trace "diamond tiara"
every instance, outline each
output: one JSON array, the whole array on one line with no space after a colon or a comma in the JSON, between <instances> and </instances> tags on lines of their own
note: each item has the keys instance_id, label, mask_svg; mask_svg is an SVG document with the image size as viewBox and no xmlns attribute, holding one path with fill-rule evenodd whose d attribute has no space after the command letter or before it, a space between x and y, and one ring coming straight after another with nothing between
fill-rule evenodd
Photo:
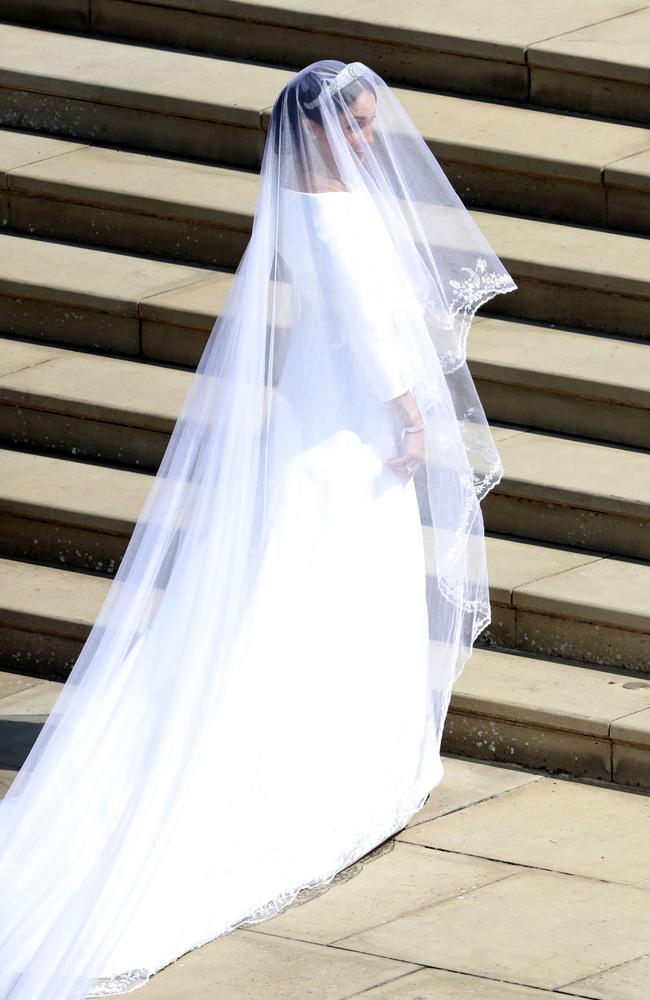
<instances>
[{"instance_id":1,"label":"diamond tiara","mask_svg":"<svg viewBox=\"0 0 650 1000\"><path fill-rule=\"evenodd\" d=\"M312 100L303 104L303 108L311 109L320 101L326 90L331 95L336 93L353 80L362 75L365 71L365 66L360 62L353 62L348 64L332 78L326 81L316 97Z\"/></svg>"}]
</instances>

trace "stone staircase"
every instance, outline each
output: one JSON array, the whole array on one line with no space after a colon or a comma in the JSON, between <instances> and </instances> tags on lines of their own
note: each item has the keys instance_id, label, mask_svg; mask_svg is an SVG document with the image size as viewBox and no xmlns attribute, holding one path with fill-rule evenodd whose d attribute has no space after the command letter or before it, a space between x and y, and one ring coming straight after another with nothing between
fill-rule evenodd
<instances>
[{"instance_id":1,"label":"stone staircase","mask_svg":"<svg viewBox=\"0 0 650 1000\"><path fill-rule=\"evenodd\" d=\"M543 5L518 20L510 7L472 5L471 19L456 5L432 3L408 26L398 8L368 13L363 0L348 3L345 14L317 13L307 0L286 0L282 6L224 0L0 0L0 345L0 707L17 704L16 682L65 678L87 636L129 538L196 365L250 233L265 133L275 95L298 67L323 56L364 60L394 84L403 103L520 288L494 300L478 316L469 339L469 361L504 460L505 476L484 503L494 619L454 689L442 750L476 758L650 789L650 132L639 124L650 117L647 39L650 10L622 0L603 0L592 9Z\"/></svg>"}]
</instances>

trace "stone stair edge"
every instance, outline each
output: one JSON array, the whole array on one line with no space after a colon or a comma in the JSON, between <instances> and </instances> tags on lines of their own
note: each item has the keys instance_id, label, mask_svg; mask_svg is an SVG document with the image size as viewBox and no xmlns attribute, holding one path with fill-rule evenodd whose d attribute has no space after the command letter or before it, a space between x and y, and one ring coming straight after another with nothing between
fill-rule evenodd
<instances>
[{"instance_id":1,"label":"stone stair edge","mask_svg":"<svg viewBox=\"0 0 650 1000\"><path fill-rule=\"evenodd\" d=\"M447 752L467 752L469 742L472 748L470 755L485 759L508 760L552 770L563 770L578 777L613 778L624 784L650 786L647 767L650 744L650 682L639 682L633 673L624 669L580 663L508 649L475 647L452 693L443 742ZM57 623L43 618L31 622L44 640L50 635L53 641L74 639L72 662L79 652L107 590L95 593L95 604L88 625L74 630L74 635L57 630ZM17 672L11 669L0 669L0 680L11 681L20 676L25 687L46 679L27 656ZM0 620L0 642L6 629L22 631L26 623L18 616L13 620ZM0 712L15 702L13 686L0 701ZM0 587L8 566L0 559Z\"/></svg>"},{"instance_id":2,"label":"stone stair edge","mask_svg":"<svg viewBox=\"0 0 650 1000\"><path fill-rule=\"evenodd\" d=\"M178 381L178 395L185 392L192 372L183 367L162 364L136 357L116 358L103 354L87 352L62 345L52 346L0 334L0 398L4 402L49 412L96 417L108 423L170 431L177 415L169 403L168 388ZM468 342L468 363L475 378L530 388L531 384L544 385L550 382L553 391L582 398L604 400L635 409L650 409L650 385L646 385L641 372L637 389L612 380L579 379L568 362L550 376L544 368L539 373L533 354L526 369L519 364L508 365L507 360L485 361L484 356L493 342L489 338L481 360L476 360L483 333L496 330L507 340L517 336L519 323L514 320L477 317ZM41 386L31 389L28 380L31 374L42 375L47 364L47 372L57 374L64 365L73 366L83 361L92 372L93 399L79 399L72 381L48 392ZM144 384L157 380L166 390L159 393L160 404L154 409L141 405L141 397L133 397L133 407L116 403L109 376L114 372L125 372L127 377L142 378ZM647 346L606 338L615 344L621 354L631 348L635 358L637 346L646 352ZM540 327L539 336L551 330L559 341L562 332L554 328ZM573 342L570 335L567 339L567 359ZM107 386L102 398L102 378ZM208 326L213 317L209 313L206 318ZM541 339L539 347L543 352L545 342ZM581 333L577 337L589 338L589 334Z\"/></svg>"},{"instance_id":3,"label":"stone stair edge","mask_svg":"<svg viewBox=\"0 0 650 1000\"><path fill-rule=\"evenodd\" d=\"M59 303L83 309L127 316L138 317L143 309L150 308L152 298L165 295L171 291L178 293L188 286L199 287L207 283L213 284L232 272L196 264L174 261L51 239L31 238L23 234L0 230L0 245L4 252L0 254L0 295L43 302ZM105 273L107 268L113 268L113 285L109 294L94 282L87 288L80 287L78 283L57 281L52 274L51 264L61 263L63 256L65 260L64 266L74 275L83 274L94 264ZM123 286L125 274L135 275L139 278L148 270L152 278L137 282L135 289ZM9 265L22 250L23 262L18 268ZM34 269L32 275L26 275L24 261L31 262ZM41 277L43 256L45 258L47 282ZM157 308L157 316L166 315L163 304Z\"/></svg>"},{"instance_id":4,"label":"stone stair edge","mask_svg":"<svg viewBox=\"0 0 650 1000\"><path fill-rule=\"evenodd\" d=\"M32 61L21 67L18 55L13 58L18 64L10 67L8 54L2 67L2 91L16 89L38 94L167 114L173 114L259 130L263 111L271 108L276 94L293 74L278 66L260 66L245 60L235 60L170 49L151 49L117 40L58 32L0 22L0 36L5 33L5 52L20 51L20 41L27 49ZM188 93L182 97L180 85L166 94L152 86L149 67L142 60L155 59L168 61L167 70L187 79ZM104 52L113 50L117 63L123 66L123 86L116 85L114 73L102 81L94 64L97 48ZM224 83L215 72L216 68L228 77L237 100L220 101L215 98L215 87ZM143 88L129 86L124 68L129 65L129 57L142 75ZM55 64L49 73L45 66L48 41L51 47ZM200 69L208 76L202 97L196 97L196 91L201 81ZM274 91L259 82L273 79ZM63 50L70 60L59 67ZM88 64L84 69L80 55L86 55Z\"/></svg>"},{"instance_id":5,"label":"stone stair edge","mask_svg":"<svg viewBox=\"0 0 650 1000\"><path fill-rule=\"evenodd\" d=\"M494 600L501 605L557 615L558 608L573 607L571 615L583 621L599 622L637 632L650 632L650 612L638 604L634 607L634 593L626 595L621 607L602 599L603 588L598 586L599 574L622 593L632 584L638 590L650 589L650 563L602 553L525 540L503 541L502 536L488 536L489 562L492 566L490 582ZM0 506L4 515L97 532L128 539L154 478L151 473L89 464L83 461L5 450L1 452L8 477L0 495ZM587 572L586 584L596 595L596 600L589 606L588 596L566 597L567 574L572 573L579 578L581 573ZM120 512L115 511L115 497L120 497ZM553 592L563 588L561 600L557 600ZM43 495L44 482L51 496ZM428 539L424 528L425 548Z\"/></svg>"},{"instance_id":6,"label":"stone stair edge","mask_svg":"<svg viewBox=\"0 0 650 1000\"><path fill-rule=\"evenodd\" d=\"M650 709L650 682L639 682L638 674L621 667L609 667L555 658L507 648L476 646L466 667L456 684L450 708L498 718L511 718L510 710L516 705L520 722L531 723L551 729L559 728L564 732L584 733L597 737L608 736L612 725ZM607 696L603 698L601 716L596 718L593 714L581 714L578 706L570 698L571 682L577 680L581 686L586 677L596 685L602 683ZM544 683L559 696L554 708L547 705L533 706L529 698L544 690ZM620 697L619 692L610 690L618 682L619 686L628 683L635 686L629 688L629 709L614 703L613 694ZM504 672L510 681L491 692L489 688L495 682L494 671L487 684L487 673L493 666L505 668ZM523 672L537 669L533 689ZM485 687L477 692L473 684L475 677L486 682ZM477 671L486 671L480 678Z\"/></svg>"},{"instance_id":7,"label":"stone stair edge","mask_svg":"<svg viewBox=\"0 0 650 1000\"><path fill-rule=\"evenodd\" d=\"M595 576L604 571L610 581L612 569L622 577L628 565L627 561L604 554L585 554L572 549L486 534L491 597L494 610L506 603L513 607L532 608L545 612L552 608L556 614L594 624L607 624L622 630L650 634L650 610L643 619L641 614L635 615L624 607L588 608L585 602L564 600L562 604L536 592L550 591L560 575L566 579L586 568ZM70 620L81 627L91 626L99 607L97 601L103 598L113 579L90 570L40 563L4 555L0 559L0 576L10 580L18 573L24 578L23 592L12 583L0 589L0 624L11 624L56 620L62 622ZM517 582L521 572L516 560L523 545L531 554L531 563L544 558L545 550L554 549L558 560L555 567L529 572L530 579ZM504 584L503 564L509 557L512 563L510 586ZM650 563L638 563L641 573L650 581ZM531 653L510 648L512 655L535 655ZM502 647L494 643L476 648L489 650ZM500 571L492 569L495 558L501 563ZM32 609L23 607L26 592ZM603 670L603 664L591 663L595 667ZM41 605L42 611L36 612L34 605ZM634 677L639 677L637 672L627 671Z\"/></svg>"},{"instance_id":8,"label":"stone stair edge","mask_svg":"<svg viewBox=\"0 0 650 1000\"><path fill-rule=\"evenodd\" d=\"M635 234L599 229L581 225L544 220L511 213L472 209L470 213L488 241L517 279L552 285L560 283L580 290L595 290L605 294L617 294L642 302L650 301L650 279L644 262L648 244L647 238ZM184 274L189 278L206 278L211 274L208 265L183 261L179 262L151 254L140 257L131 251L119 251L113 257L130 255L134 260L157 261L170 273ZM66 253L92 253L110 255L110 250L99 247L81 247L77 244L52 238L40 241L42 253L45 242L55 246L57 254ZM13 291L11 284L0 271L0 293L21 294ZM29 238L22 233L0 230L0 240ZM25 284L16 278L13 288L20 289ZM522 253L522 243L531 249L531 253ZM36 285L39 299L43 297L42 290ZM94 293L94 298L104 301L105 297ZM251 204L250 225L255 207ZM558 253L564 257L559 262Z\"/></svg>"},{"instance_id":9,"label":"stone stair edge","mask_svg":"<svg viewBox=\"0 0 650 1000\"><path fill-rule=\"evenodd\" d=\"M5 228L62 239L75 239L87 231L88 221L94 223L93 242L97 246L115 239L102 215L109 212L122 237L116 247L167 255L177 245L176 255L190 259L202 232L218 227L219 237L212 252L222 254L217 262L234 267L251 232L259 175L251 169L233 164L208 163L182 157L171 157L158 151L145 152L67 140L18 129L0 129L0 198L3 184ZM548 193L546 217L537 221L578 226L598 224L616 235L643 235L650 227L650 133L644 133L637 150L622 148L597 156L589 168L586 155L582 162L554 161L547 156L505 156L488 137L482 147L457 146L446 161L445 142L430 141L456 189L462 189L474 169L495 171L496 196L469 196L469 210L489 210L527 218L527 212L540 216L525 194L536 169L543 184L583 184L585 198L573 212L567 205L568 192ZM151 247L142 236L124 236L124 220L128 215L134 227L140 219L153 230ZM184 227L175 243L158 230L174 223ZM58 207L64 202L77 211L70 222L62 221ZM511 193L508 197L501 192L506 174ZM201 247L194 259L210 262ZM192 245L185 250L181 241L189 239Z\"/></svg>"},{"instance_id":10,"label":"stone stair edge","mask_svg":"<svg viewBox=\"0 0 650 1000\"><path fill-rule=\"evenodd\" d=\"M520 765L567 773L573 776L611 781L630 786L650 788L650 682L635 680L627 671L562 661L518 651L476 648L453 690L442 745L448 751L490 761L515 761Z\"/></svg>"},{"instance_id":11,"label":"stone stair edge","mask_svg":"<svg viewBox=\"0 0 650 1000\"><path fill-rule=\"evenodd\" d=\"M496 442L506 467L501 481L486 500L489 524L500 524L504 505L518 504L542 506L540 514L553 508L557 515L567 513L586 525L595 518L609 527L600 545L607 552L628 556L635 552L645 556L646 548L639 549L640 540L634 543L629 539L640 538L650 527L650 498L647 490L637 492L637 483L650 482L647 473L650 457L642 451L611 446L607 475L630 484L629 489L610 492L601 476L595 475L590 481L587 474L599 457L602 446L597 442L521 428L514 439ZM95 526L96 518L102 532L118 535L129 534L138 512L134 507L129 518L119 517L114 525L112 512L101 510L94 515L86 508L80 512L68 504L69 491L55 492L52 504L35 497L17 495L11 500L0 495L0 504L6 513L46 522L53 521L78 526ZM22 452L10 447L5 456L5 464L28 461L16 455L31 455L33 463L56 462L52 469L65 470L74 478L80 476L79 467L87 466L86 481L75 484L80 488L87 485L96 477L155 473L155 463L148 463L147 469L134 469L132 461L114 466L99 464L95 456L72 457L68 454ZM554 446L563 449L559 471L548 467L546 457L549 439ZM583 547L595 547L588 540L602 537L591 529L581 543ZM618 537L625 539L624 548L619 548ZM550 537L555 538L560 528L554 527ZM572 476L565 483L563 474L570 471ZM143 429L161 430L161 424ZM171 430L174 419L169 417L167 427ZM527 520L525 533L528 537L531 529ZM179 386L178 399L186 389Z\"/></svg>"},{"instance_id":12,"label":"stone stair edge","mask_svg":"<svg viewBox=\"0 0 650 1000\"><path fill-rule=\"evenodd\" d=\"M647 192L650 187L650 167L647 162L650 151L650 135L643 127L617 122L597 122L559 111L549 111L531 106L521 107L486 101L479 102L468 96L396 88L396 92L427 142L434 150L438 159L491 167L512 174L536 175L600 185L604 188L617 187ZM128 165L130 151L110 144L94 145L91 140L62 138L40 133L31 133L34 146L70 146L57 155L72 157L90 153L121 156ZM474 115L487 107L497 123L497 132L490 144L483 136L474 141L471 133L464 141L459 123L459 113ZM557 156L550 156L543 150L536 152L533 145L521 142L521 134L539 131L540 124L551 127L556 135L560 125L571 137L571 143L557 146ZM22 180L21 169L25 172L24 184L28 190L29 169L53 157L48 151L0 172L8 179ZM12 134L22 135L26 146L31 138L27 129L5 126L0 131L6 145ZM144 153L132 152L130 157L134 162L145 156L163 162L169 159L162 150ZM205 164L201 158L181 157L189 167L219 169L219 164ZM594 133L608 149L601 154L589 153L585 147L594 145ZM260 127L264 133L268 129L271 109L260 109ZM239 109L225 97L222 103L231 108L230 124ZM441 120L446 117L452 125L447 130ZM272 103L274 93L270 91L268 99ZM169 162L178 163L178 156Z\"/></svg>"},{"instance_id":13,"label":"stone stair edge","mask_svg":"<svg viewBox=\"0 0 650 1000\"><path fill-rule=\"evenodd\" d=\"M314 11L313 7L294 3L284 8L280 3L253 3L236 0L132 0L131 8L154 8L162 12L200 16L205 21L208 17L224 18L262 25L326 32L334 36L398 46L405 45L441 53L526 65L564 68L568 60L566 52L555 52L552 46L603 21L618 21L632 14L647 11L647 5L613 5L609 13L603 10L600 19L586 13L563 24L545 25L540 36L534 34L514 39L512 30L503 33L511 37L499 38L494 23L496 13L501 13L498 5L493 13L491 38L480 20L473 35L462 12L458 14L458 29L440 30L440 16L431 18L438 29L409 24L404 16L396 22L368 19L367 9L361 6L357 14L354 4L348 5L349 14ZM81 0L67 13L70 29L101 30L103 23L119 27L119 18L110 18L110 4L105 0L97 13L93 0ZM614 75L618 67L623 79L638 79L647 83L641 68L621 62L596 60L574 55L570 62L572 71L594 74L594 67ZM0 5L0 17L12 12L17 15L21 5L25 16L25 0L5 0ZM431 4L432 15L439 14L436 4Z\"/></svg>"}]
</instances>

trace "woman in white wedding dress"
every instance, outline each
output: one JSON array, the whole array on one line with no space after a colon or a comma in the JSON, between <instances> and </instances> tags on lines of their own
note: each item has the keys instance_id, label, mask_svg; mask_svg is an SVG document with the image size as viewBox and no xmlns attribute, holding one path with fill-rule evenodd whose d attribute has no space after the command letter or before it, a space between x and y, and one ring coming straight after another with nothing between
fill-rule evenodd
<instances>
[{"instance_id":1,"label":"woman in white wedding dress","mask_svg":"<svg viewBox=\"0 0 650 1000\"><path fill-rule=\"evenodd\" d=\"M0 1000L66 1000L126 993L187 951L238 926L280 912L304 886L323 884L406 824L444 775L439 746L452 686L490 614L480 500L501 476L499 458L465 362L465 340L474 311L491 296L516 287L455 194L394 93L364 64L323 60L305 68L285 87L274 105L263 161L253 231L222 314L215 324L149 496L100 615L46 724L0 808Z\"/></svg>"}]
</instances>

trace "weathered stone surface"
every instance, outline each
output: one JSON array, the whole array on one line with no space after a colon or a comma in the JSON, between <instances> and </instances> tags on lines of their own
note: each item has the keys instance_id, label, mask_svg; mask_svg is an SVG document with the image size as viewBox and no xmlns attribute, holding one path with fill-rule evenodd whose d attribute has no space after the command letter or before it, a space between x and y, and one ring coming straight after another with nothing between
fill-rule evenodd
<instances>
[{"instance_id":1,"label":"weathered stone surface","mask_svg":"<svg viewBox=\"0 0 650 1000\"><path fill-rule=\"evenodd\" d=\"M457 897L338 941L338 947L384 957L389 957L551 990L646 954L650 921L650 894L642 888L559 873L536 870L520 872ZM531 906L534 899L534 932L531 932Z\"/></svg>"},{"instance_id":2,"label":"weathered stone surface","mask_svg":"<svg viewBox=\"0 0 650 1000\"><path fill-rule=\"evenodd\" d=\"M222 937L190 953L159 972L144 989L147 993L147 1000L177 1000L181 994L185 1000L205 1000L207 995L227 997L231 1000L270 1000L281 995L286 1000L303 1000L310 992L321 1000L343 1000L379 984L392 983L418 967L411 964L364 955L241 929Z\"/></svg>"},{"instance_id":3,"label":"weathered stone surface","mask_svg":"<svg viewBox=\"0 0 650 1000\"><path fill-rule=\"evenodd\" d=\"M408 844L394 842L391 850L364 858L357 866L347 870L346 875L326 890L260 925L259 930L267 933L325 944L359 931L376 926L424 906L456 895L511 874L511 868L478 858L459 857Z\"/></svg>"},{"instance_id":4,"label":"weathered stone surface","mask_svg":"<svg viewBox=\"0 0 650 1000\"><path fill-rule=\"evenodd\" d=\"M549 778L506 791L498 796L424 823L399 835L400 841L482 858L634 885L650 879L650 859L646 847L646 832L650 818L650 798L617 789Z\"/></svg>"}]
</instances>

